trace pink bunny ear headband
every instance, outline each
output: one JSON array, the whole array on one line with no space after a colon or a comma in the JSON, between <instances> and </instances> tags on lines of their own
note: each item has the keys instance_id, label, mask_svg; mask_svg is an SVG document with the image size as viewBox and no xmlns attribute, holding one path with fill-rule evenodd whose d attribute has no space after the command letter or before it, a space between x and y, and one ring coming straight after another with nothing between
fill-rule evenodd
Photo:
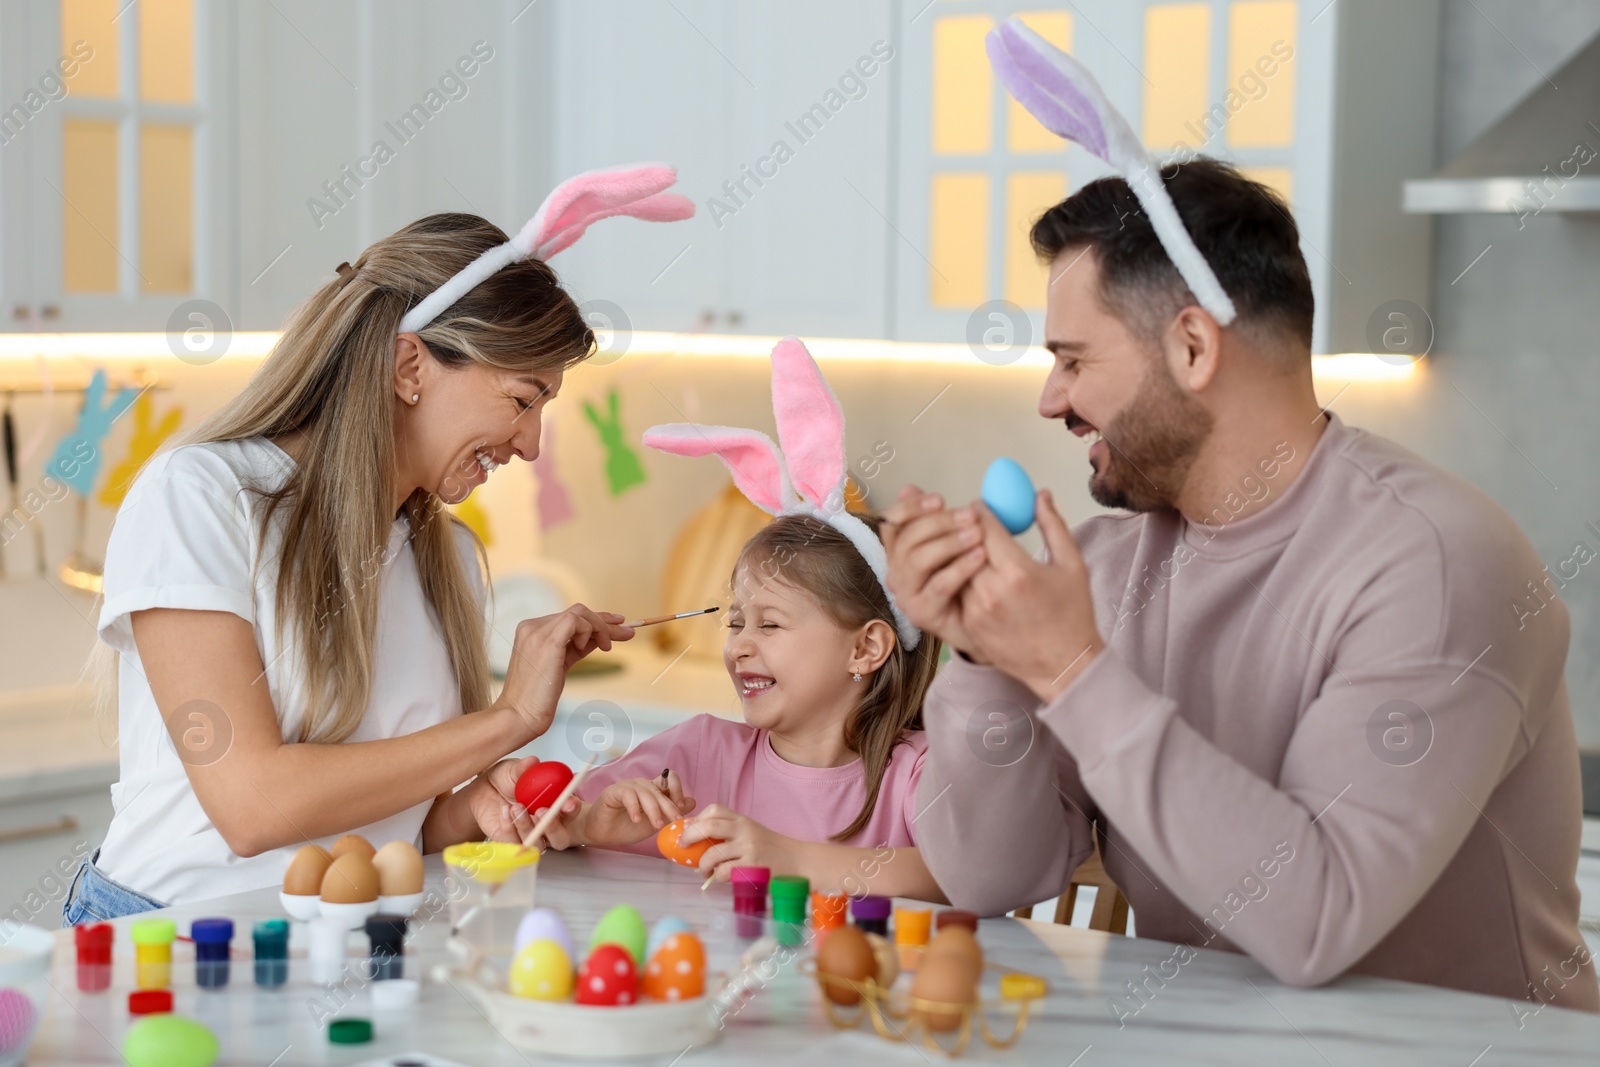
<instances>
[{"instance_id":1,"label":"pink bunny ear headband","mask_svg":"<svg viewBox=\"0 0 1600 1067\"><path fill-rule=\"evenodd\" d=\"M678 180L674 167L664 164L641 164L586 172L568 180L552 191L526 225L511 240L486 251L408 311L400 322L399 333L415 332L423 328L482 281L508 265L534 257L547 259L574 243L594 221L622 214L648 221L677 221L694 216L694 203L681 195L664 192Z\"/></svg>"},{"instance_id":2,"label":"pink bunny ear headband","mask_svg":"<svg viewBox=\"0 0 1600 1067\"><path fill-rule=\"evenodd\" d=\"M1123 116L1110 104L1088 69L1029 29L1014 15L986 36L986 47L992 66L1012 96L1053 133L1077 143L1115 168L1133 190L1167 254L1196 298L1220 325L1226 326L1236 318L1235 306L1188 233L1161 179L1159 169Z\"/></svg>"},{"instance_id":3,"label":"pink bunny ear headband","mask_svg":"<svg viewBox=\"0 0 1600 1067\"><path fill-rule=\"evenodd\" d=\"M736 485L753 504L772 515L805 515L832 526L849 539L872 568L889 602L900 642L908 651L917 648L922 632L905 617L887 586L887 559L883 544L869 526L845 508L846 471L844 421L841 407L808 350L792 336L779 342L772 351L772 397L781 450L768 435L757 430L683 423L653 426L643 434L644 445L683 457L716 454L730 472Z\"/></svg>"}]
</instances>

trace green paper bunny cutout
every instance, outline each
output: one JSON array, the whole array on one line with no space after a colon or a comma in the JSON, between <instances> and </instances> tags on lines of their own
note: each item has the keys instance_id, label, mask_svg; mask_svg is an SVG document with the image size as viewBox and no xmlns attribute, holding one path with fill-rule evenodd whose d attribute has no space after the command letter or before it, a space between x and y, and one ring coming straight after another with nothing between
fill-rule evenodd
<instances>
[{"instance_id":1,"label":"green paper bunny cutout","mask_svg":"<svg viewBox=\"0 0 1600 1067\"><path fill-rule=\"evenodd\" d=\"M617 390L613 388L607 393L608 416L603 417L589 401L584 402L585 414L598 433L602 446L606 449L605 470L610 494L614 497L647 479L638 455L626 442L619 411L620 398Z\"/></svg>"}]
</instances>

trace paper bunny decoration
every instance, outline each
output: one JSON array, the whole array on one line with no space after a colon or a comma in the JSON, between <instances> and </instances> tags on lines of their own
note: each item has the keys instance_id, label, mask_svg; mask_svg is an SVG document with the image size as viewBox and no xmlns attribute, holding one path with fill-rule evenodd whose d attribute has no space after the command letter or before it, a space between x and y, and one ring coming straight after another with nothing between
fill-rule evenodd
<instances>
[{"instance_id":1,"label":"paper bunny decoration","mask_svg":"<svg viewBox=\"0 0 1600 1067\"><path fill-rule=\"evenodd\" d=\"M104 368L96 368L84 394L83 404L74 430L63 438L44 467L45 472L61 481L81 497L87 497L92 489L102 458L101 443L110 431L112 423L136 400L139 391L124 387L106 403L107 376Z\"/></svg>"},{"instance_id":2,"label":"paper bunny decoration","mask_svg":"<svg viewBox=\"0 0 1600 1067\"><path fill-rule=\"evenodd\" d=\"M1013 15L985 37L991 65L1012 96L1050 131L1078 144L1116 169L1134 192L1167 254L1198 301L1220 325L1229 325L1236 316L1235 306L1187 231L1160 177L1159 168L1122 115L1110 104L1090 72L1070 56L1051 45Z\"/></svg>"},{"instance_id":3,"label":"paper bunny decoration","mask_svg":"<svg viewBox=\"0 0 1600 1067\"><path fill-rule=\"evenodd\" d=\"M868 525L845 509L846 464L843 410L806 347L795 337L782 339L772 350L772 398L781 449L766 433L751 429L684 423L658 425L646 431L642 443L657 450L684 456L716 455L727 467L737 487L753 503L771 515L805 515L831 525L850 540L872 568L890 604L901 644L910 651L920 643L921 633L904 615L887 586L887 557L881 541Z\"/></svg>"},{"instance_id":4,"label":"paper bunny decoration","mask_svg":"<svg viewBox=\"0 0 1600 1067\"><path fill-rule=\"evenodd\" d=\"M646 480L645 472L637 455L624 439L619 407L620 399L618 391L614 387L607 395L607 414L603 415L587 399L583 406L586 417L595 428L606 451L605 468L610 493L613 497Z\"/></svg>"},{"instance_id":5,"label":"paper bunny decoration","mask_svg":"<svg viewBox=\"0 0 1600 1067\"><path fill-rule=\"evenodd\" d=\"M510 241L488 250L408 311L400 322L399 333L419 331L478 284L507 265L534 257L546 259L574 243L593 222L621 214L649 221L675 221L693 217L695 204L679 194L664 192L678 180L673 166L658 163L633 165L587 172L567 180L550 193L531 219Z\"/></svg>"},{"instance_id":6,"label":"paper bunny decoration","mask_svg":"<svg viewBox=\"0 0 1600 1067\"><path fill-rule=\"evenodd\" d=\"M139 394L132 407L134 426L126 457L109 471L97 499L100 504L113 509L120 506L140 469L162 444L175 432L183 417L183 409L176 405L165 412L158 423L154 418L154 403L152 397L147 392Z\"/></svg>"}]
</instances>

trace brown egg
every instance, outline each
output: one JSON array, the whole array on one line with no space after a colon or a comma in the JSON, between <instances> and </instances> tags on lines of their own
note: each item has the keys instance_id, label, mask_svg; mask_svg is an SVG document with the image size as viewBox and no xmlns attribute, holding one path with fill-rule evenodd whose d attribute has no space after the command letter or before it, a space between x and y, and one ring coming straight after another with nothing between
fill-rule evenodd
<instances>
[{"instance_id":1,"label":"brown egg","mask_svg":"<svg viewBox=\"0 0 1600 1067\"><path fill-rule=\"evenodd\" d=\"M283 893L295 896L316 896L320 893L323 877L334 860L328 851L317 845L305 845L295 854L285 873L283 881Z\"/></svg>"},{"instance_id":2,"label":"brown egg","mask_svg":"<svg viewBox=\"0 0 1600 1067\"><path fill-rule=\"evenodd\" d=\"M971 1005L977 1001L978 972L971 969L966 959L959 953L934 954L930 953L924 960L913 982L911 990L912 997L942 1005ZM940 1011L921 1009L926 1011L927 1026L934 1031L945 1032L956 1029L962 1022L961 1015L954 1011Z\"/></svg>"},{"instance_id":3,"label":"brown egg","mask_svg":"<svg viewBox=\"0 0 1600 1067\"><path fill-rule=\"evenodd\" d=\"M830 930L823 938L816 957L818 973L855 982L863 982L876 972L876 961L873 950L865 935L858 927L847 925ZM859 1003L860 994L854 989L840 982L822 982L824 993L834 1003L847 1006Z\"/></svg>"},{"instance_id":4,"label":"brown egg","mask_svg":"<svg viewBox=\"0 0 1600 1067\"><path fill-rule=\"evenodd\" d=\"M923 967L934 957L947 954L954 955L963 960L976 975L982 972L984 963L982 949L972 932L963 926L953 925L946 927L935 935L928 945L925 953Z\"/></svg>"},{"instance_id":5,"label":"brown egg","mask_svg":"<svg viewBox=\"0 0 1600 1067\"><path fill-rule=\"evenodd\" d=\"M320 891L321 898L328 903L365 903L375 901L379 894L379 879L377 871L368 857L353 851L335 859L323 878Z\"/></svg>"},{"instance_id":6,"label":"brown egg","mask_svg":"<svg viewBox=\"0 0 1600 1067\"><path fill-rule=\"evenodd\" d=\"M336 841L328 851L335 860L350 852L359 851L366 858L370 860L375 854L376 850L368 840L358 834L347 834Z\"/></svg>"},{"instance_id":7,"label":"brown egg","mask_svg":"<svg viewBox=\"0 0 1600 1067\"><path fill-rule=\"evenodd\" d=\"M380 897L403 896L422 892L424 883L424 866L422 856L409 841L396 840L385 844L372 858L372 863L378 873Z\"/></svg>"},{"instance_id":8,"label":"brown egg","mask_svg":"<svg viewBox=\"0 0 1600 1067\"><path fill-rule=\"evenodd\" d=\"M900 970L895 946L887 938L869 932L866 936L874 954L876 971L875 978L880 987L887 989L893 985L898 976Z\"/></svg>"}]
</instances>

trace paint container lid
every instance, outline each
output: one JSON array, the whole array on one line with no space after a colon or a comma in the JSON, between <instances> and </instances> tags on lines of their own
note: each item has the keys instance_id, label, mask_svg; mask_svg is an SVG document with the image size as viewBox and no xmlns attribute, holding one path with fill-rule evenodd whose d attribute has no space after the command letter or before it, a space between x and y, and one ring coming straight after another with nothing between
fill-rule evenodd
<instances>
[{"instance_id":1,"label":"paint container lid","mask_svg":"<svg viewBox=\"0 0 1600 1067\"><path fill-rule=\"evenodd\" d=\"M283 919L267 919L255 923L252 932L256 950L258 955L266 951L277 953L286 953L289 937L289 923Z\"/></svg>"},{"instance_id":2,"label":"paint container lid","mask_svg":"<svg viewBox=\"0 0 1600 1067\"><path fill-rule=\"evenodd\" d=\"M75 944L80 949L88 949L111 948L114 938L114 927L109 923L104 922L88 925L81 925L74 927Z\"/></svg>"},{"instance_id":3,"label":"paint container lid","mask_svg":"<svg viewBox=\"0 0 1600 1067\"><path fill-rule=\"evenodd\" d=\"M231 942L234 935L234 925L232 920L224 918L209 918L192 921L190 938L198 944L225 944Z\"/></svg>"},{"instance_id":4,"label":"paint container lid","mask_svg":"<svg viewBox=\"0 0 1600 1067\"><path fill-rule=\"evenodd\" d=\"M934 920L936 930L942 930L951 925L957 925L964 926L976 934L978 925L978 916L974 912L963 909L946 909L937 913Z\"/></svg>"},{"instance_id":5,"label":"paint container lid","mask_svg":"<svg viewBox=\"0 0 1600 1067\"><path fill-rule=\"evenodd\" d=\"M810 891L809 879L800 876L780 875L770 879L770 893L774 900L794 900L805 901Z\"/></svg>"},{"instance_id":6,"label":"paint container lid","mask_svg":"<svg viewBox=\"0 0 1600 1067\"><path fill-rule=\"evenodd\" d=\"M375 1011L387 1011L400 1010L416 1004L420 995L420 984L414 979L393 979L373 983L370 988L371 1000Z\"/></svg>"},{"instance_id":7,"label":"paint container lid","mask_svg":"<svg viewBox=\"0 0 1600 1067\"><path fill-rule=\"evenodd\" d=\"M373 1028L370 1020L358 1018L348 1018L331 1021L328 1032L330 1042L340 1044L357 1044L369 1042L373 1039Z\"/></svg>"},{"instance_id":8,"label":"paint container lid","mask_svg":"<svg viewBox=\"0 0 1600 1067\"><path fill-rule=\"evenodd\" d=\"M892 912L892 900L886 897L878 896L863 896L852 901L851 908L851 914L858 920L887 920Z\"/></svg>"},{"instance_id":9,"label":"paint container lid","mask_svg":"<svg viewBox=\"0 0 1600 1067\"><path fill-rule=\"evenodd\" d=\"M170 944L176 937L176 923L170 918L147 918L133 921L130 925L130 935L135 944Z\"/></svg>"},{"instance_id":10,"label":"paint container lid","mask_svg":"<svg viewBox=\"0 0 1600 1067\"><path fill-rule=\"evenodd\" d=\"M133 990L129 995L128 1010L132 1015L143 1015L171 1013L174 1005L173 994L170 989Z\"/></svg>"},{"instance_id":11,"label":"paint container lid","mask_svg":"<svg viewBox=\"0 0 1600 1067\"><path fill-rule=\"evenodd\" d=\"M766 867L733 867L730 873L730 878L732 885L737 886L747 885L760 887L764 892L771 879L770 869Z\"/></svg>"}]
</instances>

